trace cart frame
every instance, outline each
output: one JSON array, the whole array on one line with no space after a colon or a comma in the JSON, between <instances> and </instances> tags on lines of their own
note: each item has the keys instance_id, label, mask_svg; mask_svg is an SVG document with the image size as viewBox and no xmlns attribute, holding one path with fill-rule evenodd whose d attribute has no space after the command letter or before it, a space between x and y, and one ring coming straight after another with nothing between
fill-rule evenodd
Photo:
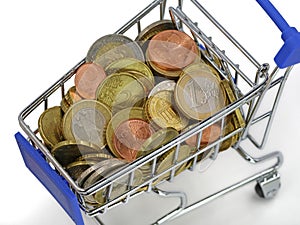
<instances>
[{"instance_id":1,"label":"cart frame","mask_svg":"<svg viewBox=\"0 0 300 225\"><path fill-rule=\"evenodd\" d=\"M147 192L153 192L166 197L176 197L180 199L180 205L158 220L153 224L161 224L184 214L253 181L257 182L256 191L261 197L268 198L274 197L280 187L280 177L278 170L283 162L283 155L279 152L273 152L257 158L250 155L242 146L244 141L250 141L256 149L264 149L276 109L286 81L293 65L281 71L277 66L269 74L269 64L260 64L234 37L211 15L197 0L190 0L198 10L210 20L213 25L224 35L256 70L255 76L251 79L249 75L243 72L239 65L235 63L198 27L196 22L192 21L185 13L183 9L183 0L178 0L178 6L169 8L170 16L178 30L188 31L198 44L202 54L213 67L226 79L230 82L234 89L237 100L214 115L203 121L196 126L181 134L176 138L160 148L145 156L140 158L129 164L124 169L113 174L109 178L99 182L86 189L79 187L48 150L39 137L37 128L32 128L28 118L40 107L44 109L49 108L49 100L52 95L59 93L63 97L65 93L66 84L75 73L75 71L85 62L85 58L76 65L22 111L18 117L19 123L27 137L17 133L16 138L26 165L51 193L74 221L78 225L84 224L81 216L81 212L94 218L98 224L104 224L99 217L111 208L121 204L126 204L129 200L137 195ZM252 164L259 164L276 158L274 165L259 172L192 204L188 205L187 197L184 192L170 192L162 190L153 182L157 179L167 173L172 173L168 181L173 182L176 168L191 160L190 170L194 170L198 164L197 160L199 155L203 153L211 153L205 160L214 161L218 156L220 144L226 140L240 133L239 140L231 147L244 159ZM245 120L245 126L237 129L205 147L200 146L202 130L219 121L223 129L226 117L236 110L241 110ZM116 34L124 34L136 25L139 34L141 31L141 20L155 8L159 7L160 19L165 17L167 0L155 0L117 31ZM182 161L178 161L178 153L180 146L185 140L194 135L198 135L197 152ZM176 146L173 166L158 175L155 170L158 157L162 155ZM151 177L138 186L132 187L135 170L149 162L153 163ZM85 203L85 196L91 195L102 189L108 190L106 195L107 199L106 203L100 206L92 207ZM129 176L127 192L114 199L110 199L113 184L125 176ZM272 88L277 88L273 104L270 110L257 116L258 110L267 92ZM264 130L262 139L258 140L251 135L250 127L267 119L267 124ZM240 82L247 86L249 91L244 93L239 89ZM216 57L221 61L220 65L215 62Z\"/></svg>"}]
</instances>

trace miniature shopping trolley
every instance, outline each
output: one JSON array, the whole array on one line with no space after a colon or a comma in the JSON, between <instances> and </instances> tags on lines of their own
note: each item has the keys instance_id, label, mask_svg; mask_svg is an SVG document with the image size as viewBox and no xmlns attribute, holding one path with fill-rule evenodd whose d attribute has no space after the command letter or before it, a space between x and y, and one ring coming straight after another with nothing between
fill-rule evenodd
<instances>
[{"instance_id":1,"label":"miniature shopping trolley","mask_svg":"<svg viewBox=\"0 0 300 225\"><path fill-rule=\"evenodd\" d=\"M64 96L66 87L77 69L85 62L85 58L75 66L21 112L18 119L25 135L18 132L15 136L26 166L34 174L53 196L77 225L84 225L82 214L92 217L98 224L102 224L101 215L114 207L124 205L137 195L150 192L163 196L179 197L180 205L174 210L157 220L154 224L160 224L173 219L240 187L252 182L257 182L255 189L258 195L263 198L273 198L280 187L280 177L278 170L284 161L281 152L272 152L260 157L252 157L242 145L246 142L258 149L264 148L274 115L287 78L294 65L300 62L300 35L296 29L289 26L272 4L267 0L256 0L262 7L266 11L282 32L283 46L275 57L276 67L271 71L268 63L261 64L240 44L225 29L197 0L191 0L191 7L197 12L195 18L200 15L207 19L207 23L214 29L220 31L222 38L232 45L234 51L230 55L238 54L238 62L215 43L211 37L206 35L197 21L189 15L189 9L183 8L183 1L179 1L175 6L168 6L170 18L178 30L186 32L194 39L206 61L232 86L235 100L215 114L197 124L148 154L135 160L116 172L87 188L80 187L70 176L48 149L40 138L36 123L41 112L56 104L57 96ZM235 150L242 158L252 164L256 164L274 159L278 159L274 165L189 205L187 203L187 195L183 192L168 192L160 189L157 180L166 181L163 177L169 173L167 181L171 182L175 179L177 168L189 162L188 169L192 171L200 164L213 161L217 158L221 143L235 136L238 137L235 142L231 144L231 149ZM203 130L215 123L220 123L223 129L228 115L236 112L238 110L245 123L232 131L221 136L215 141L205 146L200 146ZM127 34L137 27L137 32L141 33L141 25L144 19L150 16L158 8L159 16L158 20L163 20L166 16L167 0L155 0L116 32L116 34ZM184 159L178 160L178 152L182 144L189 138L197 135L197 150ZM155 170L159 157L171 149L175 149L174 159L171 167L159 172ZM138 169L149 163L151 164L150 175L138 185L132 185L134 176ZM105 190L105 203L98 205L88 205L85 200L87 196L91 196L101 190ZM274 101L270 108L261 113L259 110L266 95L270 89L275 90ZM114 184L125 178L126 188L121 194L112 198L111 195ZM262 133L259 138L251 132L253 126L261 123L267 121Z\"/></svg>"}]
</instances>

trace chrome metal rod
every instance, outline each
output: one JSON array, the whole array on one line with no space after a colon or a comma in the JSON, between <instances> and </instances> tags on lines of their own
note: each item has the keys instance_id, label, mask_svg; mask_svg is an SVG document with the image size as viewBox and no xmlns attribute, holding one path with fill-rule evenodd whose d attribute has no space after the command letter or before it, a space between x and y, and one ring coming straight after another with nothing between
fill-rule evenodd
<instances>
[{"instance_id":1,"label":"chrome metal rod","mask_svg":"<svg viewBox=\"0 0 300 225\"><path fill-rule=\"evenodd\" d=\"M241 77L253 88L256 84L249 79L236 65L236 64L231 61L224 53L224 52L219 49L211 40L210 38L205 35L204 34L187 16L181 9L177 7L176 9L170 7L170 13L173 13L172 18L176 17L180 18L180 22L183 22L190 30L194 32L195 36L196 36L202 41L207 44L207 48L215 54L219 56L231 66L234 70L238 72Z\"/></svg>"},{"instance_id":2,"label":"chrome metal rod","mask_svg":"<svg viewBox=\"0 0 300 225\"><path fill-rule=\"evenodd\" d=\"M258 158L251 157L251 156L241 149L236 150L238 151L243 158L252 163L257 163L264 162L264 161L272 159L277 158L277 162L272 166L253 175L221 190L208 196L208 197L202 199L188 206L181 210L172 217L169 216L171 215L166 215L165 220L164 217L159 220L161 220L165 221L174 219L181 216L210 202L217 199L222 196L248 184L261 178L268 174L270 174L277 170L282 165L283 161L283 157L281 153L279 152L274 152L266 155L262 157Z\"/></svg>"},{"instance_id":3,"label":"chrome metal rod","mask_svg":"<svg viewBox=\"0 0 300 225\"><path fill-rule=\"evenodd\" d=\"M233 43L248 59L258 68L259 68L261 64L240 44L222 25L202 6L199 2L195 0L191 0L198 9L202 11L202 12L217 28Z\"/></svg>"},{"instance_id":4,"label":"chrome metal rod","mask_svg":"<svg viewBox=\"0 0 300 225\"><path fill-rule=\"evenodd\" d=\"M169 220L177 215L186 207L187 203L187 195L183 192L172 192L164 191L158 188L154 188L153 191L155 193L159 195L160 196L170 198L170 197L174 198L175 197L180 199L180 203L178 207L174 210L170 212L166 215L161 218L151 225L158 225L163 223Z\"/></svg>"},{"instance_id":5,"label":"chrome metal rod","mask_svg":"<svg viewBox=\"0 0 300 225\"><path fill-rule=\"evenodd\" d=\"M143 10L134 17L123 26L114 33L118 34L122 34L126 32L128 30L135 24L139 21L152 10L160 4L163 0L156 0L151 3Z\"/></svg>"}]
</instances>

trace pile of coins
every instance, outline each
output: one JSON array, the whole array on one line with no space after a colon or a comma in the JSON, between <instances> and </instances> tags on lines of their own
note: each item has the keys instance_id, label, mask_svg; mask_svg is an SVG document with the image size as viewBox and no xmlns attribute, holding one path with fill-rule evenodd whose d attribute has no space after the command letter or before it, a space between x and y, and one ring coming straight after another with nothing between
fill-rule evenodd
<instances>
[{"instance_id":1,"label":"pile of coins","mask_svg":"<svg viewBox=\"0 0 300 225\"><path fill-rule=\"evenodd\" d=\"M236 100L231 87L227 80L223 79L218 72L201 58L201 52L193 39L184 32L176 30L172 22L168 20L161 20L147 26L134 41L124 35L114 34L106 35L95 41L88 51L85 62L76 70L74 78L74 85L70 88L62 99L60 106L55 106L44 111L38 121L40 135L51 153L76 182L80 187L87 188L117 172L129 163L154 151L172 140L201 121L211 116L223 108L228 104ZM85 198L86 202L92 205L102 204L124 193L129 188L140 185L151 177L152 163L148 163L135 170L133 179L129 182L129 177L123 177L115 182L110 192L105 189ZM221 137L244 125L243 118L240 111L236 111L226 118L225 127L222 131L219 121L204 130L202 134L201 147L206 146ZM195 153L197 144L197 137L193 136L182 143L175 160L179 162ZM159 174L173 166L176 148L173 148L158 158L155 173ZM224 150L230 147L237 139L236 135L221 143L220 150ZM186 163L176 167L175 176L189 167L191 163ZM170 173L166 173L155 182L170 178Z\"/></svg>"}]
</instances>

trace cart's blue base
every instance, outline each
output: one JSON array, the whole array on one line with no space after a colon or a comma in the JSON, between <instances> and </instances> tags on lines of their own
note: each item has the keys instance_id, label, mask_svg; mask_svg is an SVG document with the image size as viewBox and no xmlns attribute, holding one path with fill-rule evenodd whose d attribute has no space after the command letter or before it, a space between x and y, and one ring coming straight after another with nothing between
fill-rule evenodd
<instances>
[{"instance_id":1,"label":"cart's blue base","mask_svg":"<svg viewBox=\"0 0 300 225\"><path fill-rule=\"evenodd\" d=\"M14 134L26 166L37 178L47 189L77 225L84 225L83 219L81 213L77 199L74 193L70 189L66 181L54 171L46 161L41 152L33 148L33 147L19 132Z\"/></svg>"}]
</instances>

